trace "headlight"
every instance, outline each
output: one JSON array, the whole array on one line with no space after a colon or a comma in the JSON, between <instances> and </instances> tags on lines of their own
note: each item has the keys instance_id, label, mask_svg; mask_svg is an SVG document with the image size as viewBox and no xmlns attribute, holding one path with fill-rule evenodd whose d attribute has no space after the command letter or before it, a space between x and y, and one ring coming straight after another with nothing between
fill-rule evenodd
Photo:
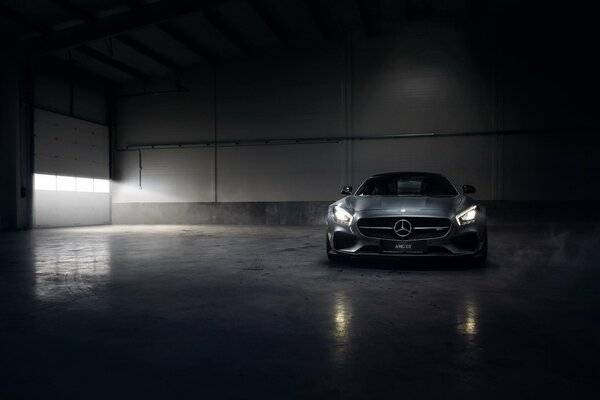
<instances>
[{"instance_id":1,"label":"headlight","mask_svg":"<svg viewBox=\"0 0 600 400\"><path fill-rule=\"evenodd\" d=\"M353 219L353 217L351 213L340 206L336 205L333 209L333 218L335 222L346 225L350 225Z\"/></svg>"},{"instance_id":2,"label":"headlight","mask_svg":"<svg viewBox=\"0 0 600 400\"><path fill-rule=\"evenodd\" d=\"M474 222L476 218L477 214L477 209L479 208L475 205L474 205L461 212L457 214L456 219L459 225L466 225Z\"/></svg>"}]
</instances>

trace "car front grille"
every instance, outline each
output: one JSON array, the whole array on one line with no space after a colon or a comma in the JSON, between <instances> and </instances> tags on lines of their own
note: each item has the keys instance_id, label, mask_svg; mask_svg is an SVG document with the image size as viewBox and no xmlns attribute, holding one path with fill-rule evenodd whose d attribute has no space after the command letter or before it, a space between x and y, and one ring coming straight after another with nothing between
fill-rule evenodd
<instances>
[{"instance_id":1,"label":"car front grille","mask_svg":"<svg viewBox=\"0 0 600 400\"><path fill-rule=\"evenodd\" d=\"M360 232L363 236L380 239L397 240L408 240L431 239L439 238L445 236L448 232L451 225L450 220L446 218L426 217L405 217L399 216L397 217L386 217L364 218L358 220L357 225ZM408 236L402 237L396 234L394 230L394 227L399 220L407 220L412 225L412 230Z\"/></svg>"}]
</instances>

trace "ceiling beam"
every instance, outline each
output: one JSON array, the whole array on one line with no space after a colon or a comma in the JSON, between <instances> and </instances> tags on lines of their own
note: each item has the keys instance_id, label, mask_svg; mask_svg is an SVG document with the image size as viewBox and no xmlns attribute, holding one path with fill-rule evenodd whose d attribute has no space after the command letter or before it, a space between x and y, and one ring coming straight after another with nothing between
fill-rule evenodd
<instances>
[{"instance_id":1,"label":"ceiling beam","mask_svg":"<svg viewBox=\"0 0 600 400\"><path fill-rule=\"evenodd\" d=\"M58 7L63 9L85 22L91 22L97 19L95 15L89 12L74 4L68 0L47 0L49 1Z\"/></svg>"},{"instance_id":2,"label":"ceiling beam","mask_svg":"<svg viewBox=\"0 0 600 400\"><path fill-rule=\"evenodd\" d=\"M62 30L53 32L42 37L24 41L22 46L30 55L39 56L55 51L75 47L94 40L112 36L138 28L159 23L199 10L204 2L188 0L162 0L157 2L142 6L120 13Z\"/></svg>"},{"instance_id":3,"label":"ceiling beam","mask_svg":"<svg viewBox=\"0 0 600 400\"><path fill-rule=\"evenodd\" d=\"M205 7L202 8L205 18L232 43L248 56L254 55L254 49L251 43L247 40L245 36L241 34L230 26L221 13L216 7Z\"/></svg>"},{"instance_id":4,"label":"ceiling beam","mask_svg":"<svg viewBox=\"0 0 600 400\"><path fill-rule=\"evenodd\" d=\"M133 9L143 5L142 1L140 0L121 0L121 2L131 9Z\"/></svg>"},{"instance_id":5,"label":"ceiling beam","mask_svg":"<svg viewBox=\"0 0 600 400\"><path fill-rule=\"evenodd\" d=\"M235 46L248 56L254 54L254 49L252 45L243 35L231 28L220 12L215 8L220 5L227 2L227 0L204 1L199 8L202 12L207 20ZM205 59L208 63L213 64L217 62L217 57L209 50L201 46L186 35L165 21L165 22L158 25L158 28L182 44L193 52ZM121 2L128 6L132 10L139 10L140 6L140 0L121 0ZM258 15L264 20L263 15Z\"/></svg>"},{"instance_id":6,"label":"ceiling beam","mask_svg":"<svg viewBox=\"0 0 600 400\"><path fill-rule=\"evenodd\" d=\"M33 67L39 71L64 80L77 83L82 86L97 90L101 92L108 93L116 91L118 84L111 80L77 66L71 61L64 60L54 56L47 56L40 59L39 62L34 63ZM51 27L19 13L5 6L0 4L0 16L15 20L27 27L30 31L34 31L43 34L50 34L55 32Z\"/></svg>"},{"instance_id":7,"label":"ceiling beam","mask_svg":"<svg viewBox=\"0 0 600 400\"><path fill-rule=\"evenodd\" d=\"M145 81L149 80L149 76L130 66L120 61L116 60L93 48L82 44L82 46L75 47L77 51L90 57L100 62L110 66L127 74L141 80Z\"/></svg>"},{"instance_id":8,"label":"ceiling beam","mask_svg":"<svg viewBox=\"0 0 600 400\"><path fill-rule=\"evenodd\" d=\"M266 5L264 1L258 0L248 0L248 3L256 13L281 42L286 46L290 46L290 41L288 36L283 25L272 13L270 9Z\"/></svg>"},{"instance_id":9,"label":"ceiling beam","mask_svg":"<svg viewBox=\"0 0 600 400\"><path fill-rule=\"evenodd\" d=\"M26 27L26 31L32 31L37 32L41 34L49 34L53 32L52 28L49 27L33 19L18 12L7 6L0 4L0 16L8 20L12 20Z\"/></svg>"},{"instance_id":10,"label":"ceiling beam","mask_svg":"<svg viewBox=\"0 0 600 400\"><path fill-rule=\"evenodd\" d=\"M71 61L61 59L55 56L47 56L40 59L35 65L38 71L54 76L58 78L73 82L80 85L106 93L114 92L119 87L117 83L100 75L94 73L77 66Z\"/></svg>"},{"instance_id":11,"label":"ceiling beam","mask_svg":"<svg viewBox=\"0 0 600 400\"><path fill-rule=\"evenodd\" d=\"M332 31L331 22L327 19L326 13L324 9L322 0L304 0L304 3L308 10L323 38L327 40L333 39L334 36Z\"/></svg>"},{"instance_id":12,"label":"ceiling beam","mask_svg":"<svg viewBox=\"0 0 600 400\"><path fill-rule=\"evenodd\" d=\"M152 49L146 46L130 36L126 34L120 34L115 37L116 40L122 43L128 47L141 54L151 59L176 72L178 72L181 68L180 66L166 57Z\"/></svg>"},{"instance_id":13,"label":"ceiling beam","mask_svg":"<svg viewBox=\"0 0 600 400\"><path fill-rule=\"evenodd\" d=\"M200 45L188 36L177 29L168 23L162 23L157 26L160 30L181 44L189 50L198 55L204 59L210 64L215 64L217 61L217 56L211 51L207 49Z\"/></svg>"},{"instance_id":14,"label":"ceiling beam","mask_svg":"<svg viewBox=\"0 0 600 400\"><path fill-rule=\"evenodd\" d=\"M127 34L122 34L115 36L115 39L137 52L151 59L176 72L179 71L180 67L169 59L144 45ZM82 9L68 0L47 0L68 11L75 16L86 22L93 22L97 20L96 16ZM130 7L134 7L134 1L130 0ZM126 72L130 74L127 70Z\"/></svg>"}]
</instances>

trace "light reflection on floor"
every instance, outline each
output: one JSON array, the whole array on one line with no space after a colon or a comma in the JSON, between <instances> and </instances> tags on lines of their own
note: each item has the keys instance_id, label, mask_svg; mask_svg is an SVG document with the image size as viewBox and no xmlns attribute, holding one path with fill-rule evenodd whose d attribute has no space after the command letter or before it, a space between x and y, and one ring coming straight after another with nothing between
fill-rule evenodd
<instances>
[{"instance_id":1,"label":"light reflection on floor","mask_svg":"<svg viewBox=\"0 0 600 400\"><path fill-rule=\"evenodd\" d=\"M480 305L473 297L468 297L457 304L458 309L456 313L457 324L456 329L461 338L462 346L464 352L461 355L462 362L466 365L480 365L483 361L483 351L486 346L483 346L484 342L480 336Z\"/></svg>"},{"instance_id":2,"label":"light reflection on floor","mask_svg":"<svg viewBox=\"0 0 600 400\"><path fill-rule=\"evenodd\" d=\"M38 246L34 247L35 296L38 301L45 302L59 302L93 294L95 289L108 278L111 262L110 241L106 238L98 238L92 241L87 240L83 243L77 240L66 242L50 242L44 246Z\"/></svg>"},{"instance_id":3,"label":"light reflection on floor","mask_svg":"<svg viewBox=\"0 0 600 400\"><path fill-rule=\"evenodd\" d=\"M478 331L477 318L477 309L475 303L469 300L465 304L463 309L457 313L457 326L459 333L464 334L469 336L473 336L477 335Z\"/></svg>"},{"instance_id":4,"label":"light reflection on floor","mask_svg":"<svg viewBox=\"0 0 600 400\"><path fill-rule=\"evenodd\" d=\"M334 305L333 309L334 325L335 329L334 334L335 347L334 358L335 363L340 365L345 363L347 360L348 350L351 330L352 310L350 303L346 295L341 292L336 292L334 296Z\"/></svg>"}]
</instances>

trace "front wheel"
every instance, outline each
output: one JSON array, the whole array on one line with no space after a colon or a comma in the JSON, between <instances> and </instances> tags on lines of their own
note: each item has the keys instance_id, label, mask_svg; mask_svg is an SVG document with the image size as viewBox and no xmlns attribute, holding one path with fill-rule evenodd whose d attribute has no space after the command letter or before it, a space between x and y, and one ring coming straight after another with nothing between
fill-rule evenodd
<instances>
[{"instance_id":1,"label":"front wheel","mask_svg":"<svg viewBox=\"0 0 600 400\"><path fill-rule=\"evenodd\" d=\"M338 263L344 260L344 256L339 255L330 253L332 249L328 238L327 236L326 239L326 248L327 256L330 262L334 263Z\"/></svg>"},{"instance_id":2,"label":"front wheel","mask_svg":"<svg viewBox=\"0 0 600 400\"><path fill-rule=\"evenodd\" d=\"M474 265L474 266L482 268L486 266L487 262L488 246L487 236L484 242L482 248L477 255L474 256L472 260Z\"/></svg>"}]
</instances>

